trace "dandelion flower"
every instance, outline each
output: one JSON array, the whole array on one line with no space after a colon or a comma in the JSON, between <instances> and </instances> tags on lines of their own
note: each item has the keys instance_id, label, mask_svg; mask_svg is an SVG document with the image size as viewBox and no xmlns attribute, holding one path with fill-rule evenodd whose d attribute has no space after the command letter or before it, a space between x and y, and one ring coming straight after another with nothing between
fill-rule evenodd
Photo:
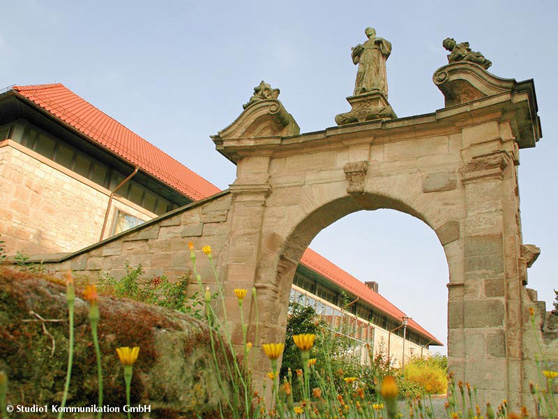
<instances>
[{"instance_id":1,"label":"dandelion flower","mask_svg":"<svg viewBox=\"0 0 558 419\"><path fill-rule=\"evenodd\" d=\"M284 344L282 343L272 343L268 344L263 344L262 347L267 357L271 360L275 360L279 358L279 357L282 353L284 349Z\"/></svg>"},{"instance_id":2,"label":"dandelion flower","mask_svg":"<svg viewBox=\"0 0 558 419\"><path fill-rule=\"evenodd\" d=\"M273 372L269 372L268 374L267 372L267 376L270 380L274 380L275 376Z\"/></svg>"},{"instance_id":3,"label":"dandelion flower","mask_svg":"<svg viewBox=\"0 0 558 419\"><path fill-rule=\"evenodd\" d=\"M321 398L322 394L322 392L321 388L317 387L313 389L313 394L314 398L318 399Z\"/></svg>"},{"instance_id":4,"label":"dandelion flower","mask_svg":"<svg viewBox=\"0 0 558 419\"><path fill-rule=\"evenodd\" d=\"M91 303L97 303L98 301L98 294L96 288L97 287L93 284L94 285L87 285L83 293L83 298Z\"/></svg>"},{"instance_id":5,"label":"dandelion flower","mask_svg":"<svg viewBox=\"0 0 558 419\"><path fill-rule=\"evenodd\" d=\"M309 359L308 362L308 366L310 367L315 365L317 361L317 359L315 358L311 358L313 359Z\"/></svg>"},{"instance_id":6,"label":"dandelion flower","mask_svg":"<svg viewBox=\"0 0 558 419\"><path fill-rule=\"evenodd\" d=\"M313 347L315 338L315 334L298 334L300 335L295 335L294 334L293 339L297 347L303 352L308 351Z\"/></svg>"},{"instance_id":7,"label":"dandelion flower","mask_svg":"<svg viewBox=\"0 0 558 419\"><path fill-rule=\"evenodd\" d=\"M208 256L210 256L212 252L211 247L209 245L205 245L207 246L202 247L202 252L206 254Z\"/></svg>"},{"instance_id":8,"label":"dandelion flower","mask_svg":"<svg viewBox=\"0 0 558 419\"><path fill-rule=\"evenodd\" d=\"M246 345L246 351L247 353L250 352L251 349L253 345L252 342L247 342Z\"/></svg>"},{"instance_id":9,"label":"dandelion flower","mask_svg":"<svg viewBox=\"0 0 558 419\"><path fill-rule=\"evenodd\" d=\"M121 347L116 349L119 358L121 363L126 366L127 365L133 365L137 360L139 353L140 347L134 347L132 348L128 347Z\"/></svg>"},{"instance_id":10,"label":"dandelion flower","mask_svg":"<svg viewBox=\"0 0 558 419\"><path fill-rule=\"evenodd\" d=\"M298 415L302 415L300 414L304 413L304 409L302 407L296 406L298 407L294 407L294 413Z\"/></svg>"},{"instance_id":11,"label":"dandelion flower","mask_svg":"<svg viewBox=\"0 0 558 419\"><path fill-rule=\"evenodd\" d=\"M383 398L387 400L396 398L398 394L398 389L397 385L393 376L385 376L382 382L380 393Z\"/></svg>"},{"instance_id":12,"label":"dandelion flower","mask_svg":"<svg viewBox=\"0 0 558 419\"><path fill-rule=\"evenodd\" d=\"M349 383L353 383L359 378L355 377L345 377L344 380L345 382L351 384Z\"/></svg>"},{"instance_id":13,"label":"dandelion flower","mask_svg":"<svg viewBox=\"0 0 558 419\"><path fill-rule=\"evenodd\" d=\"M543 371L544 376L548 378L548 379L552 379L558 377L558 372L554 371L544 370L546 371Z\"/></svg>"},{"instance_id":14,"label":"dandelion flower","mask_svg":"<svg viewBox=\"0 0 558 419\"><path fill-rule=\"evenodd\" d=\"M240 303L242 302L245 297L247 293L247 290L245 289L234 289L234 293Z\"/></svg>"}]
</instances>

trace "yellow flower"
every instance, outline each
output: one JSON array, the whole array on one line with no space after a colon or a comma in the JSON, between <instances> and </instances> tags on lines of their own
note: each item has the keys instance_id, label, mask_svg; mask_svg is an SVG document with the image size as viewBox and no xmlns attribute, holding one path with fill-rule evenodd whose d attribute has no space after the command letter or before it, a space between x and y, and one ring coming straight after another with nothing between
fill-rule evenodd
<instances>
[{"instance_id":1,"label":"yellow flower","mask_svg":"<svg viewBox=\"0 0 558 419\"><path fill-rule=\"evenodd\" d=\"M263 344L262 347L267 357L271 360L275 360L279 358L282 353L284 349L284 344L282 343L271 343L269 344Z\"/></svg>"},{"instance_id":2,"label":"yellow flower","mask_svg":"<svg viewBox=\"0 0 558 419\"><path fill-rule=\"evenodd\" d=\"M372 406L374 410L380 410L384 408L384 405L381 403L377 404L373 404L373 406Z\"/></svg>"},{"instance_id":3,"label":"yellow flower","mask_svg":"<svg viewBox=\"0 0 558 419\"><path fill-rule=\"evenodd\" d=\"M188 242L188 248L190 251L194 250L194 246L193 242Z\"/></svg>"},{"instance_id":4,"label":"yellow flower","mask_svg":"<svg viewBox=\"0 0 558 419\"><path fill-rule=\"evenodd\" d=\"M234 293L236 296L239 302L242 302L245 297L247 293L247 290L245 289L234 289Z\"/></svg>"},{"instance_id":5,"label":"yellow flower","mask_svg":"<svg viewBox=\"0 0 558 419\"><path fill-rule=\"evenodd\" d=\"M315 338L315 334L298 334L300 335L295 335L294 334L293 339L297 347L302 351L308 351L313 347Z\"/></svg>"},{"instance_id":6,"label":"yellow flower","mask_svg":"<svg viewBox=\"0 0 558 419\"><path fill-rule=\"evenodd\" d=\"M120 360L120 362L124 365L133 365L137 360L139 353L140 348L138 347L131 348L129 347L121 347L116 349L116 351Z\"/></svg>"},{"instance_id":7,"label":"yellow flower","mask_svg":"<svg viewBox=\"0 0 558 419\"><path fill-rule=\"evenodd\" d=\"M212 251L210 246L208 245L207 245L202 248L203 253L204 253L209 256L211 255Z\"/></svg>"},{"instance_id":8,"label":"yellow flower","mask_svg":"<svg viewBox=\"0 0 558 419\"><path fill-rule=\"evenodd\" d=\"M543 373L548 379L552 379L558 377L558 372L545 370Z\"/></svg>"},{"instance_id":9,"label":"yellow flower","mask_svg":"<svg viewBox=\"0 0 558 419\"><path fill-rule=\"evenodd\" d=\"M359 378L355 377L345 377L344 380L345 382L351 384L349 383L353 383Z\"/></svg>"},{"instance_id":10,"label":"yellow flower","mask_svg":"<svg viewBox=\"0 0 558 419\"><path fill-rule=\"evenodd\" d=\"M382 383L380 393L383 398L387 400L394 399L398 396L398 389L397 385L393 376L384 376Z\"/></svg>"},{"instance_id":11,"label":"yellow flower","mask_svg":"<svg viewBox=\"0 0 558 419\"><path fill-rule=\"evenodd\" d=\"M298 415L302 415L300 414L304 413L304 408L300 407L296 406L298 407L294 407L294 413Z\"/></svg>"},{"instance_id":12,"label":"yellow flower","mask_svg":"<svg viewBox=\"0 0 558 419\"><path fill-rule=\"evenodd\" d=\"M267 377L271 380L273 380L275 377L273 372L269 372L268 374L267 372Z\"/></svg>"},{"instance_id":13,"label":"yellow flower","mask_svg":"<svg viewBox=\"0 0 558 419\"><path fill-rule=\"evenodd\" d=\"M314 366L316 364L317 360L316 358L311 358L313 359L309 359L308 362L308 367Z\"/></svg>"},{"instance_id":14,"label":"yellow flower","mask_svg":"<svg viewBox=\"0 0 558 419\"><path fill-rule=\"evenodd\" d=\"M250 352L251 349L253 345L252 342L247 342L246 345L246 351L247 353Z\"/></svg>"}]
</instances>

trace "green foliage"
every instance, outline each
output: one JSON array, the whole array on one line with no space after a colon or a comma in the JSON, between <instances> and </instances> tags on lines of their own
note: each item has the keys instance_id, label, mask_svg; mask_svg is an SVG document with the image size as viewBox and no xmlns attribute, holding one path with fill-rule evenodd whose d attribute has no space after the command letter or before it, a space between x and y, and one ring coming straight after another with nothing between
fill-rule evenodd
<instances>
[{"instance_id":1,"label":"green foliage","mask_svg":"<svg viewBox=\"0 0 558 419\"><path fill-rule=\"evenodd\" d=\"M7 253L5 249L5 241L1 240L0 240L0 265L4 264L7 258Z\"/></svg>"},{"instance_id":2,"label":"green foliage","mask_svg":"<svg viewBox=\"0 0 558 419\"><path fill-rule=\"evenodd\" d=\"M171 282L164 276L156 276L150 279L144 278L144 270L141 264L135 267L127 263L125 265L126 273L122 278L116 279L108 274L101 275L98 281L101 292L112 294L118 297L130 298L134 300L157 305L186 313L199 319L204 319L203 306L203 299L199 291L188 297L187 290L190 279L186 276L182 277L176 282Z\"/></svg>"},{"instance_id":3,"label":"green foliage","mask_svg":"<svg viewBox=\"0 0 558 419\"><path fill-rule=\"evenodd\" d=\"M30 257L26 254L18 250L15 257L15 264L23 271L27 271L33 273L40 274L44 273L45 269L43 266L42 262L38 264L33 263L29 262Z\"/></svg>"},{"instance_id":4,"label":"green foliage","mask_svg":"<svg viewBox=\"0 0 558 419\"><path fill-rule=\"evenodd\" d=\"M320 328L320 324L319 319L315 311L312 307L302 305L292 301L289 306L289 315L287 323L285 342L285 348L283 354L283 359L280 372L281 377L287 376L289 368L295 375L295 370L303 368L300 352L294 343L293 336L300 334L317 334ZM301 388L295 384L294 388L295 396L301 395Z\"/></svg>"},{"instance_id":5,"label":"green foliage","mask_svg":"<svg viewBox=\"0 0 558 419\"><path fill-rule=\"evenodd\" d=\"M555 294L555 301L553 303L554 309L552 310L552 314L554 315L558 315L558 291L556 290L554 290Z\"/></svg>"}]
</instances>

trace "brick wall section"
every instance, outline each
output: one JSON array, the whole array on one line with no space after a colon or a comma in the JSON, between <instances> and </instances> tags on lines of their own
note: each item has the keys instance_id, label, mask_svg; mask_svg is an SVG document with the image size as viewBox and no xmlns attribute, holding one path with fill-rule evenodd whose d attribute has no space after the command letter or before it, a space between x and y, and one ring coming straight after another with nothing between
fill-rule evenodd
<instances>
[{"instance_id":1,"label":"brick wall section","mask_svg":"<svg viewBox=\"0 0 558 419\"><path fill-rule=\"evenodd\" d=\"M0 142L0 238L6 242L5 246L8 254L14 254L19 251L29 254L76 251L99 240L110 195L110 191L94 183L42 156L10 140ZM113 200L108 219L108 227L105 236L109 235L117 208L143 220L153 219L156 215L144 210L129 201L119 198Z\"/></svg>"},{"instance_id":2,"label":"brick wall section","mask_svg":"<svg viewBox=\"0 0 558 419\"><path fill-rule=\"evenodd\" d=\"M70 269L77 275L88 275L94 277L101 273L108 273L117 279L125 275L125 263L135 266L141 264L145 271L146 278L164 275L171 281L175 281L181 277L191 275L192 265L187 243L192 242L196 250L198 268L205 284L214 284L212 271L208 259L201 251L202 246L210 245L216 262L219 263L219 256L227 242L229 211L231 203L231 194L227 191L178 209L118 235L63 258L45 261L44 265L49 272L59 274Z\"/></svg>"}]
</instances>

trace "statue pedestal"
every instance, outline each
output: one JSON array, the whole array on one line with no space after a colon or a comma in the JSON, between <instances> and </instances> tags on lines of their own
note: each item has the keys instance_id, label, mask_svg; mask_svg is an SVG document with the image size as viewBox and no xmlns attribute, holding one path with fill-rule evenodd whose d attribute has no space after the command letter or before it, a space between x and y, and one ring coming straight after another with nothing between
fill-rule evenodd
<instances>
[{"instance_id":1,"label":"statue pedestal","mask_svg":"<svg viewBox=\"0 0 558 419\"><path fill-rule=\"evenodd\" d=\"M397 118L397 117L384 95L378 92L367 93L348 97L347 100L352 107L351 112L340 114L335 117L335 122L339 125L362 122L381 119L386 120Z\"/></svg>"}]
</instances>

